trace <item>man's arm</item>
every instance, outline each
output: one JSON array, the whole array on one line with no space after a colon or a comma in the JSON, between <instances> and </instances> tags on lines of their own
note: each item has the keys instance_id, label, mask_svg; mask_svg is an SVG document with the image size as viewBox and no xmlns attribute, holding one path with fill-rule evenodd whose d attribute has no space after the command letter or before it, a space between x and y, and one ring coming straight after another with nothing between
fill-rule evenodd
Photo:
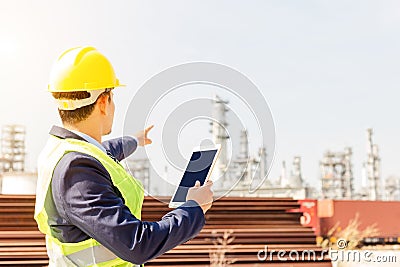
<instances>
[{"instance_id":1,"label":"man's arm","mask_svg":"<svg viewBox=\"0 0 400 267\"><path fill-rule=\"evenodd\" d=\"M136 150L137 146L144 146L152 143L152 140L148 136L149 132L155 125L151 125L144 130L140 131L134 136L125 136L121 138L112 139L104 142L102 144L116 159L120 161L132 154Z\"/></svg>"},{"instance_id":2,"label":"man's arm","mask_svg":"<svg viewBox=\"0 0 400 267\"><path fill-rule=\"evenodd\" d=\"M102 165L92 157L78 153L67 153L60 161L55 170L52 184L53 196L58 212L72 224L78 227L89 236L95 239L113 252L119 257L125 260L136 264L140 264L148 261L183 243L197 235L205 224L205 218L202 210L195 201L191 200L184 207L180 207L168 213L159 222L147 222L141 221L134 217L123 203L123 200L116 195L106 171Z\"/></svg>"},{"instance_id":3,"label":"man's arm","mask_svg":"<svg viewBox=\"0 0 400 267\"><path fill-rule=\"evenodd\" d=\"M138 144L137 138L135 137L129 136L126 136L122 137L108 140L103 142L102 144L105 148L107 150L119 161L120 161L126 158L132 154L137 148Z\"/></svg>"}]
</instances>

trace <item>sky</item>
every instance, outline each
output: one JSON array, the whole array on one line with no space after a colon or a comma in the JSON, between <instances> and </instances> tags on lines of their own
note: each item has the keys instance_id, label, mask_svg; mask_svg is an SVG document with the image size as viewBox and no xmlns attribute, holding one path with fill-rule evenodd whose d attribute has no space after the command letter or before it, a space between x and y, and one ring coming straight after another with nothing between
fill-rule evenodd
<instances>
[{"instance_id":1,"label":"sky","mask_svg":"<svg viewBox=\"0 0 400 267\"><path fill-rule=\"evenodd\" d=\"M400 2L395 0L369 0L249 1L76 1L17 1L1 0L0 6L0 88L2 95L0 109L0 124L24 124L27 130L27 169L35 170L37 157L46 140L49 127L60 122L52 98L46 90L50 69L57 56L65 49L81 45L93 45L110 59L120 80L128 86L115 93L116 111L112 138L121 135L128 106L137 91L148 79L171 66L198 61L219 63L235 69L247 76L262 92L271 108L275 123L276 145L275 157L269 179L275 180L280 174L281 162L285 159L290 167L294 156L301 155L303 176L308 183L317 186L319 182L319 162L327 149L342 150L346 145L353 148L353 169L356 185L361 184L361 166L366 157L366 128L374 127L374 140L380 147L383 179L393 175L400 176L399 152L400 148L400 129L397 117L400 112ZM133 133L140 129L131 129Z\"/></svg>"}]
</instances>

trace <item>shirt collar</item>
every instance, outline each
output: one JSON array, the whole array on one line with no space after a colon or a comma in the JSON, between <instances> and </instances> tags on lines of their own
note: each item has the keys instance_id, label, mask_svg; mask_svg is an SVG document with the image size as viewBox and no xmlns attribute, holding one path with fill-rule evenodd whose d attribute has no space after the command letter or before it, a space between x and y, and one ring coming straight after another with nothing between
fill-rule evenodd
<instances>
[{"instance_id":1,"label":"shirt collar","mask_svg":"<svg viewBox=\"0 0 400 267\"><path fill-rule=\"evenodd\" d=\"M78 135L84 139L88 142L94 145L104 152L104 153L108 153L107 152L103 145L96 140L90 136L84 133L77 131L73 130L69 130L72 132Z\"/></svg>"}]
</instances>

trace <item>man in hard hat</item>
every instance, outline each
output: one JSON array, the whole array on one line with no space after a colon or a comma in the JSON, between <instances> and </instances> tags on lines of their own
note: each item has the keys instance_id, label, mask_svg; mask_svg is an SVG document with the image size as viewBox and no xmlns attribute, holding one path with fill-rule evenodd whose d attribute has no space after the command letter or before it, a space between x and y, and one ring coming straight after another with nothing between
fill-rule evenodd
<instances>
[{"instance_id":1,"label":"man in hard hat","mask_svg":"<svg viewBox=\"0 0 400 267\"><path fill-rule=\"evenodd\" d=\"M187 203L168 213L159 222L146 222L140 220L144 193L142 184L128 173L119 162L134 152L137 147L152 143L147 135L152 126L139 133L136 137L128 136L101 142L102 136L110 133L112 127L114 113L113 88L121 86L109 61L93 47L77 47L65 51L58 59L51 74L48 89L56 100L63 127L52 126L48 142L39 157L37 197L35 209L35 218L41 231L46 235L46 244L51 266L132 266L145 263L197 235L205 223L204 213L211 207L212 199L211 182L201 187L197 182L195 187L189 189Z\"/></svg>"}]
</instances>

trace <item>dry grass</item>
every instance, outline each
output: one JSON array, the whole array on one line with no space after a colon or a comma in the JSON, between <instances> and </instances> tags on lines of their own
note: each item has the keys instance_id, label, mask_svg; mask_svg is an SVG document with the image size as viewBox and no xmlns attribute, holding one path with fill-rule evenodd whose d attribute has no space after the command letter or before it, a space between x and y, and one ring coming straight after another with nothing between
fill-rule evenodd
<instances>
[{"instance_id":1,"label":"dry grass","mask_svg":"<svg viewBox=\"0 0 400 267\"><path fill-rule=\"evenodd\" d=\"M357 248L361 245L361 241L366 237L371 237L379 235L379 231L375 224L368 226L364 230L360 230L361 223L359 219L359 214L357 213L354 218L350 220L347 226L343 229L340 228L340 222L337 222L334 227L329 230L327 234L327 238L323 239L317 240L318 243L321 247L326 248L338 249L337 240L343 239L347 242L346 249L353 249Z\"/></svg>"},{"instance_id":2,"label":"dry grass","mask_svg":"<svg viewBox=\"0 0 400 267\"><path fill-rule=\"evenodd\" d=\"M225 254L229 252L233 249L230 244L234 241L235 237L231 237L233 230L226 230L221 234L219 234L218 231L212 231L213 238L211 239L207 239L205 240L211 241L214 245L214 250L211 250L209 254L210 260L210 266L213 267L225 267L230 265L235 262L235 259L228 259Z\"/></svg>"}]
</instances>

